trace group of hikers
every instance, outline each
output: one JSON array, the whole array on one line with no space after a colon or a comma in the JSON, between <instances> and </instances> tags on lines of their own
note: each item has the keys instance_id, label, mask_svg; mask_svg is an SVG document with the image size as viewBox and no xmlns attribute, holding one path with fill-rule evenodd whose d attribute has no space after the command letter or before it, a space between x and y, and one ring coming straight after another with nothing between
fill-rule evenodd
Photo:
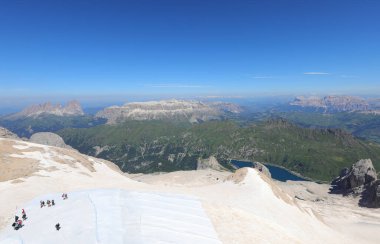
<instances>
[{"instance_id":1,"label":"group of hikers","mask_svg":"<svg viewBox=\"0 0 380 244\"><path fill-rule=\"evenodd\" d=\"M48 207L53 206L55 205L54 198L53 200L49 201L51 200L47 200L45 205L45 201L41 200L40 202L40 206L41 208L45 206L46 206L46 203Z\"/></svg>"},{"instance_id":2,"label":"group of hikers","mask_svg":"<svg viewBox=\"0 0 380 244\"><path fill-rule=\"evenodd\" d=\"M65 200L68 198L67 193L63 193L62 195L62 199Z\"/></svg>"},{"instance_id":3,"label":"group of hikers","mask_svg":"<svg viewBox=\"0 0 380 244\"><path fill-rule=\"evenodd\" d=\"M24 209L22 209L22 214L21 212L22 218L21 220L18 215L15 215L15 220L13 224L12 223L12 227L16 230L20 229L23 225L23 220L24 222L27 218L26 213Z\"/></svg>"},{"instance_id":4,"label":"group of hikers","mask_svg":"<svg viewBox=\"0 0 380 244\"><path fill-rule=\"evenodd\" d=\"M22 209L22 214L21 212L22 219L20 219L18 215L15 215L15 220L12 226L16 231L24 226L23 223L27 218L26 213L24 209ZM55 202L54 199L52 200L47 200L45 205L45 201L41 200L40 203L40 208L42 208L47 205L48 207L53 206L55 206ZM64 200L68 199L68 197L67 193L63 193L62 195L62 199ZM59 222L55 226L56 230L59 231L61 227Z\"/></svg>"}]
</instances>

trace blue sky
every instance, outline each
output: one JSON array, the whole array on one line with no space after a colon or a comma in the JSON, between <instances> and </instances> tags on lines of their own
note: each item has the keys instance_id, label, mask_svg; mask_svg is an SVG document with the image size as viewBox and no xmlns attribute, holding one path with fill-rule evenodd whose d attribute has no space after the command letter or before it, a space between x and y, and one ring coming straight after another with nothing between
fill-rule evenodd
<instances>
[{"instance_id":1,"label":"blue sky","mask_svg":"<svg viewBox=\"0 0 380 244\"><path fill-rule=\"evenodd\" d=\"M380 93L380 0L264 0L260 1L226 0L188 0L82 1L78 0L22 1L0 1L0 90L3 98L12 98L68 96L75 97L87 96L160 95L174 96L187 95L211 95L215 94L234 95L321 93L374 94Z\"/></svg>"}]
</instances>

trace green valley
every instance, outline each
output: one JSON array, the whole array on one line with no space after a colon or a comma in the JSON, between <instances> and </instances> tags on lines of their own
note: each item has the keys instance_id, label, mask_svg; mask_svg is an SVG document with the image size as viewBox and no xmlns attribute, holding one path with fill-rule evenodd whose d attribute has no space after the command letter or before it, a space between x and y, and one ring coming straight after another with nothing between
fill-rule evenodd
<instances>
[{"instance_id":1,"label":"green valley","mask_svg":"<svg viewBox=\"0 0 380 244\"><path fill-rule=\"evenodd\" d=\"M196 168L198 159L205 159L213 155L225 167L231 168L229 163L231 159L265 162L281 166L316 180L329 181L338 174L341 168L349 166L361 158L371 158L376 167L380 167L380 146L375 143L363 141L340 129L304 128L281 119L247 124L242 125L233 121L211 121L197 124L169 121L130 121L116 125L101 125L90 128L67 128L58 132L68 144L84 153L113 161L124 171L136 173L141 172L145 173L159 171L191 170Z\"/></svg>"}]
</instances>

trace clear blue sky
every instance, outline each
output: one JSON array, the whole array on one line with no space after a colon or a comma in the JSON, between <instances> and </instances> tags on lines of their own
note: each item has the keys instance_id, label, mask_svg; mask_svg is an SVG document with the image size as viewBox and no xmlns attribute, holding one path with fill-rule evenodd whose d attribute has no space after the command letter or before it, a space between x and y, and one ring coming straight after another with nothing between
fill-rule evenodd
<instances>
[{"instance_id":1,"label":"clear blue sky","mask_svg":"<svg viewBox=\"0 0 380 244\"><path fill-rule=\"evenodd\" d=\"M15 0L11 1L0 1L0 86L1 96L14 97L58 95L83 96L122 94L166 94L175 96L185 94L234 94L319 93L380 93L380 0L232 0L176 0L170 1L162 0L108 1L55 0L39 1Z\"/></svg>"}]
</instances>

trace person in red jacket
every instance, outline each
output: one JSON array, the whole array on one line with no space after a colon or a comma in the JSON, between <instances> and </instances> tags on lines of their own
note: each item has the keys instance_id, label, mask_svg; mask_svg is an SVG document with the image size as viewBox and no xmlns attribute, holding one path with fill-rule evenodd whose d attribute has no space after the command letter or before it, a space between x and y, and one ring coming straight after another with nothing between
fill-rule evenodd
<instances>
[{"instance_id":1,"label":"person in red jacket","mask_svg":"<svg viewBox=\"0 0 380 244\"><path fill-rule=\"evenodd\" d=\"M20 218L17 222L18 226L18 228L20 228L24 225L22 225L22 221Z\"/></svg>"}]
</instances>

